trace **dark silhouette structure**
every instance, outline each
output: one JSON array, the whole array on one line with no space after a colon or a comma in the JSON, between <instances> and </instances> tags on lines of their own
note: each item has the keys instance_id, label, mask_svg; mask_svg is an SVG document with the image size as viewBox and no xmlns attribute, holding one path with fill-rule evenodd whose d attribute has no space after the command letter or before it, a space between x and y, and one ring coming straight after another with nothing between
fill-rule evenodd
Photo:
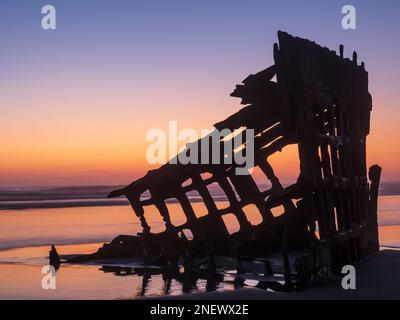
<instances>
[{"instance_id":1,"label":"dark silhouette structure","mask_svg":"<svg viewBox=\"0 0 400 320\"><path fill-rule=\"evenodd\" d=\"M120 236L94 254L79 259L92 259L97 257L142 256L146 263L173 266L182 258L186 266L195 266L198 261L206 261L211 269L215 266L213 257L216 252L236 258L239 272L244 259L263 260L267 253L276 250L283 252L286 285L292 287L293 267L297 272L298 282L305 286L322 275L324 271L340 272L341 266L358 262L369 253L378 249L377 212L377 199L381 168L375 165L370 168L368 181L366 162L366 138L369 132L370 114L372 107L371 95L368 91L368 75L362 62L359 66L355 52L351 60L343 57L343 45L339 55L308 40L295 37L283 32L278 32L279 44L274 45L274 65L246 78L231 95L242 99L243 108L226 119L214 125L216 129L250 128L255 130L255 166L261 170L271 185L270 189L261 192L251 175L235 175L236 164L167 164L148 173L125 188L111 192L109 197L126 196L143 227L143 232L136 237ZM300 172L296 183L283 188L267 158L289 144L297 144L300 163ZM152 233L144 214L144 206L155 205L167 230L160 233ZM173 225L166 202L176 198L188 220L182 225ZM207 215L197 218L187 194L193 189L199 193L208 211ZM230 204L227 208L219 209L207 187L216 182L224 192ZM243 209L249 205L255 205L263 219L259 225L251 225ZM240 225L240 230L230 235L221 217L232 213ZM270 210L280 205L285 209L282 215L275 217ZM294 261L290 252L302 249ZM187 228L194 237L189 239L183 235ZM241 144L245 152L247 142L244 138ZM221 138L221 156L233 156L224 154ZM149 199L141 196L149 191Z\"/></svg>"},{"instance_id":2,"label":"dark silhouette structure","mask_svg":"<svg viewBox=\"0 0 400 320\"><path fill-rule=\"evenodd\" d=\"M53 246L52 244L51 249L49 252L49 259L50 265L54 267L57 270L60 266L61 262L60 257L54 245Z\"/></svg>"}]
</instances>

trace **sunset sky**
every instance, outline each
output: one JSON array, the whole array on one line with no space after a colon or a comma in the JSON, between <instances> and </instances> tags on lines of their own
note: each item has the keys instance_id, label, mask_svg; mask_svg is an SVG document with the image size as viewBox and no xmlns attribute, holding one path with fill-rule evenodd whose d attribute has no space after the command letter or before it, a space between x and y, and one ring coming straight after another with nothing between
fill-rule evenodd
<instances>
[{"instance_id":1,"label":"sunset sky","mask_svg":"<svg viewBox=\"0 0 400 320\"><path fill-rule=\"evenodd\" d=\"M371 121L371 133L367 140L369 165L377 163L383 167L383 181L400 180L400 114L399 61L400 1L276 1L196 0L102 1L49 0L43 1L0 0L0 187L17 187L110 184L125 184L142 175L150 168L146 161L146 132L153 128L167 128L169 120L177 120L179 128L207 128L241 108L239 99L229 97L230 91L248 75L273 64L272 45L277 41L276 32L282 30L337 50L340 44L344 44L346 56L351 56L354 49L358 52L358 61L365 61L370 78L370 91L373 97L373 109ZM46 4L53 4L57 10L57 30L45 31L41 28L41 7ZM352 3L357 8L357 30L343 30L341 26L341 6ZM290 179L297 170L295 162L285 160L278 168L283 179Z\"/></svg>"}]
</instances>

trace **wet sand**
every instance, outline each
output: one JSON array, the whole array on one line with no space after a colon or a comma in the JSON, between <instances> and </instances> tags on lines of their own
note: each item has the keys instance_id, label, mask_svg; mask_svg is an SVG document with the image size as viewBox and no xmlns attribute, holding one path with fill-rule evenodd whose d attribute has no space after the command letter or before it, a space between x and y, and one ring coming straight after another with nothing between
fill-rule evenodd
<instances>
[{"instance_id":1,"label":"wet sand","mask_svg":"<svg viewBox=\"0 0 400 320\"><path fill-rule=\"evenodd\" d=\"M61 255L80 254L95 252L105 242L112 240L117 234L135 234L140 231L140 224L129 206L112 206L108 207L91 207L46 209L2 210L0 216L0 299L134 299L142 297L167 297L191 293L198 299L209 288L205 279L199 279L188 287L181 282L173 280L170 289L166 290L163 275L152 275L147 284L141 275L130 275L118 276L112 272L106 273L101 270L102 264L88 265L62 266L58 274L57 290L47 292L41 288L41 268L48 263L48 252L50 245L54 243ZM373 255L366 263L360 266L359 289L354 292L345 292L339 287L315 289L299 294L285 296L281 293L273 293L249 287L236 290L229 275L215 284L215 291L238 291L223 293L205 293L206 298L227 298L287 299L316 298L332 298L336 297L365 298L371 297L382 298L400 298L398 279L391 279L400 270L398 252L388 253L382 251L375 259ZM379 197L379 235L381 245L387 248L400 248L400 196ZM163 225L156 210L150 207L146 214L149 222L155 232L162 231ZM167 203L174 213L174 223L181 224L184 218L176 203ZM193 203L196 214L204 213L203 203ZM234 231L235 225L227 221L228 228ZM369 265L373 265L372 270L362 268ZM250 212L249 219L257 217ZM224 205L224 201L217 204Z\"/></svg>"},{"instance_id":2,"label":"wet sand","mask_svg":"<svg viewBox=\"0 0 400 320\"><path fill-rule=\"evenodd\" d=\"M302 292L292 293L283 293L260 289L253 287L258 282L253 280L247 281L243 288L235 288L233 282L235 274L225 274L221 281L217 282L213 291L207 292L209 286L206 279L198 279L189 287L176 280L172 280L170 288L167 289L165 280L161 274L153 274L146 281L143 275L135 274L118 275L114 272L105 272L101 269L103 265L110 265L106 262L81 265L62 265L57 274L57 290L44 290L41 285L43 275L42 268L47 262L47 255L48 247L32 247L0 251L0 299L136 299L140 298L159 299L205 299L220 300L231 299L235 300L256 299L280 300L287 299L400 299L400 251L386 249L370 255L357 269L356 290L345 290L341 288L340 279L335 280L328 286L308 289ZM60 246L59 250L65 255L92 252L101 245L95 243L82 245ZM121 266L138 267L133 260L115 264ZM255 279L253 274L240 275L248 279ZM17 261L24 259L24 265Z\"/></svg>"},{"instance_id":3,"label":"wet sand","mask_svg":"<svg viewBox=\"0 0 400 320\"><path fill-rule=\"evenodd\" d=\"M396 300L400 299L400 251L396 250L384 250L371 254L358 268L356 274L356 290L344 290L339 279L329 286L308 289L302 292L292 293L285 293L273 292L255 288L243 288L232 291L201 293L181 296L177 299L186 299L193 300L197 299L204 300L285 300L340 300L375 299ZM171 299L171 297L164 297L161 299Z\"/></svg>"}]
</instances>

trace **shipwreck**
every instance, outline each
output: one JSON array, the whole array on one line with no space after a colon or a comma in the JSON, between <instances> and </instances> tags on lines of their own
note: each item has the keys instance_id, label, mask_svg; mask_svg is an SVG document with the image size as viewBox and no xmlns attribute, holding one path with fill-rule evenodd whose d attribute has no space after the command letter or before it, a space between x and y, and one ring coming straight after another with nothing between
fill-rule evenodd
<instances>
[{"instance_id":1,"label":"shipwreck","mask_svg":"<svg viewBox=\"0 0 400 320\"><path fill-rule=\"evenodd\" d=\"M69 262L130 257L143 259L144 263L173 269L182 263L188 269L204 265L210 270L216 269L215 255L229 256L236 262L238 273L243 272L243 261L257 261L265 263L265 274L272 274L267 257L272 251L281 253L286 288L305 287L327 274L339 274L343 265L359 263L370 253L379 249L377 215L377 202L381 168L375 165L368 169L366 163L366 139L369 132L372 101L368 88L368 75L364 63L358 64L355 51L351 59L344 57L342 45L338 53L308 40L292 36L284 32L278 32L278 43L274 44L273 51L275 64L255 74L251 74L238 85L230 96L241 98L242 109L213 126L218 129L254 128L254 166L260 168L271 187L261 192L251 175L235 175L236 164L166 164L121 189L110 192L109 198L126 196L142 226L142 232L135 236L119 236L93 254L76 257ZM283 187L268 160L270 156L290 144L297 145L300 168L296 183ZM144 207L150 205L157 207L166 231L153 233L145 218ZM196 216L187 193L195 189L201 196L208 212L202 218ZM172 214L165 203L176 198L186 217L186 222L175 226L171 221ZM230 205L220 210L207 186L216 182L223 191ZM256 226L250 223L242 209L249 204L255 205L263 220ZM237 232L230 234L222 218L225 214L233 214L241 227ZM283 205L284 213L275 217L270 210ZM185 230L190 230L193 237L187 237ZM247 141L243 138L242 146L245 150ZM142 197L146 191L150 196Z\"/></svg>"}]
</instances>

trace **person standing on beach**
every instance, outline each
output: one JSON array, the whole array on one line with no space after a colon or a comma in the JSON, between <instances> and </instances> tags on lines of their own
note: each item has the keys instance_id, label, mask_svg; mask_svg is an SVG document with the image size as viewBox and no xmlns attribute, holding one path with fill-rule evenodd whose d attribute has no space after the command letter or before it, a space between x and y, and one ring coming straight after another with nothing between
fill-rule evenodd
<instances>
[{"instance_id":1,"label":"person standing on beach","mask_svg":"<svg viewBox=\"0 0 400 320\"><path fill-rule=\"evenodd\" d=\"M57 270L59 268L60 264L60 258L58 253L54 245L52 245L51 248L50 252L49 250L49 255L50 265L54 267Z\"/></svg>"}]
</instances>

